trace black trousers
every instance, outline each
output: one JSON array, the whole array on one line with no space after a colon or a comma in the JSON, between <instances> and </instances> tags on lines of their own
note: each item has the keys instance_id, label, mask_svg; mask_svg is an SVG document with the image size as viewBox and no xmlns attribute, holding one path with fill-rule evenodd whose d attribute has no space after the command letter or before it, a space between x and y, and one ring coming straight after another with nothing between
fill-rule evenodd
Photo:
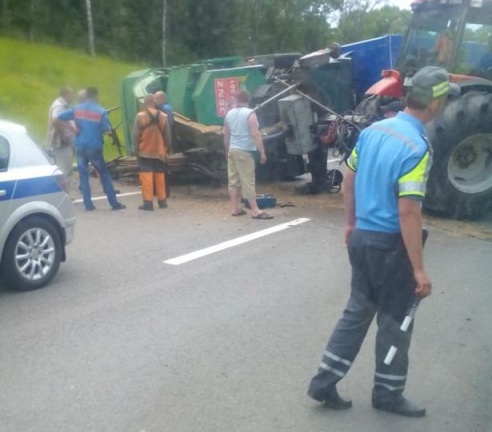
<instances>
[{"instance_id":1,"label":"black trousers","mask_svg":"<svg viewBox=\"0 0 492 432\"><path fill-rule=\"evenodd\" d=\"M374 379L373 398L379 400L391 399L402 393L405 387L408 367L408 353L412 331L412 325L405 333L399 329L408 309L414 300L416 284L413 274L413 270L400 234L389 234L369 231L357 230L352 235L349 246L349 255L352 268L351 294L346 308L329 340L317 373L311 381L308 394L315 399L324 400L324 395L340 380L346 375L359 351L373 318L377 313L376 360L376 367ZM398 350L391 364L386 366L383 361L391 345L397 346Z\"/></svg>"},{"instance_id":2,"label":"black trousers","mask_svg":"<svg viewBox=\"0 0 492 432\"><path fill-rule=\"evenodd\" d=\"M140 172L164 173L166 173L167 166L165 162L159 159L153 158L147 158L138 156L137 159L138 165Z\"/></svg>"}]
</instances>

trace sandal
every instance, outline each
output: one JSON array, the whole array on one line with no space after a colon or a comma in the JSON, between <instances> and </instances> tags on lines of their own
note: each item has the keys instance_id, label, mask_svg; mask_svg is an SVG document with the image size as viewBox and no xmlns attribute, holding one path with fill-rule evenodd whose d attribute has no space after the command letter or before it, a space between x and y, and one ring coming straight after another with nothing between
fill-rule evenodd
<instances>
[{"instance_id":1,"label":"sandal","mask_svg":"<svg viewBox=\"0 0 492 432\"><path fill-rule=\"evenodd\" d=\"M238 216L246 215L248 213L243 209L240 210L240 211L236 213L232 213L231 215L235 217Z\"/></svg>"},{"instance_id":2,"label":"sandal","mask_svg":"<svg viewBox=\"0 0 492 432\"><path fill-rule=\"evenodd\" d=\"M275 218L267 213L263 212L253 216L252 215L252 219L261 219L263 220L271 219Z\"/></svg>"}]
</instances>

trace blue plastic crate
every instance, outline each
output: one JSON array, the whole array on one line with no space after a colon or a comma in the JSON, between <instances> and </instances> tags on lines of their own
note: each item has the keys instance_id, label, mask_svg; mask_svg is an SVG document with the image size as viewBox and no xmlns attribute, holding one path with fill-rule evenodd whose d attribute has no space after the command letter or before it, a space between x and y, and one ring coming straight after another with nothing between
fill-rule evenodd
<instances>
[{"instance_id":1,"label":"blue plastic crate","mask_svg":"<svg viewBox=\"0 0 492 432\"><path fill-rule=\"evenodd\" d=\"M277 202L276 197L270 194L257 194L256 197L257 204L260 209L269 208L273 208L276 206ZM244 199L242 201L246 208L250 208L250 206L248 200Z\"/></svg>"}]
</instances>

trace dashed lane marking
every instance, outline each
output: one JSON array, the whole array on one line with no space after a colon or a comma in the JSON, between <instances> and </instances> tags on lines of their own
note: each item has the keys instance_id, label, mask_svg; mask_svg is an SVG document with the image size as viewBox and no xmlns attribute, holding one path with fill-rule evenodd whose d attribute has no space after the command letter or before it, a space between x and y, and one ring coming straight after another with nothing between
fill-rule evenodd
<instances>
[{"instance_id":1,"label":"dashed lane marking","mask_svg":"<svg viewBox=\"0 0 492 432\"><path fill-rule=\"evenodd\" d=\"M227 249L279 232L292 227L297 226L310 221L310 218L300 218L289 222L278 225L256 232L243 236L212 246L193 252L174 258L164 261L165 264L174 265L180 265Z\"/></svg>"}]
</instances>

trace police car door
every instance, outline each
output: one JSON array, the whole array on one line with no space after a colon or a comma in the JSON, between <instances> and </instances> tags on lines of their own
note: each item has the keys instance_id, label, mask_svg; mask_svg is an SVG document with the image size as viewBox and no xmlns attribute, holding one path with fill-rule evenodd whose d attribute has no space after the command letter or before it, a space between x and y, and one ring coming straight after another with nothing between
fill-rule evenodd
<instances>
[{"instance_id":1,"label":"police car door","mask_svg":"<svg viewBox=\"0 0 492 432\"><path fill-rule=\"evenodd\" d=\"M10 144L6 137L0 134L0 227L3 227L6 215L8 215L9 208L11 203L11 199L15 188L16 181L9 175L10 149Z\"/></svg>"}]
</instances>

